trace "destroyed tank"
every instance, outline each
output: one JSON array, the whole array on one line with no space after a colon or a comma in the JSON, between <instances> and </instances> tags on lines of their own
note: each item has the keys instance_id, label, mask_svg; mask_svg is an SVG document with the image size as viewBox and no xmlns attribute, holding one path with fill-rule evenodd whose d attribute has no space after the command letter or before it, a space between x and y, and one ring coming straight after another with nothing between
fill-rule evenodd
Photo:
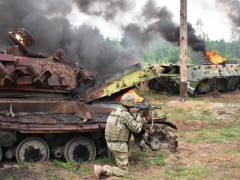
<instances>
[{"instance_id":1,"label":"destroyed tank","mask_svg":"<svg viewBox=\"0 0 240 180\"><path fill-rule=\"evenodd\" d=\"M114 108L119 105L115 98L138 84L151 78L155 77L156 73L153 67L143 68L136 66L125 71L113 75L96 82L96 74L88 71L84 68L79 66L73 61L66 61L64 51L60 49L51 55L40 53L36 53L28 48L35 42L29 31L19 27L18 31L10 30L9 35L13 42L7 49L7 54L0 52L0 162L3 159L11 160L15 158L20 163L37 162L46 161L51 157L73 162L91 162L97 156L106 155L108 152L104 136L104 131L106 123L106 119ZM143 129L140 135L141 147L147 144L154 150L158 150L163 143L167 143L171 151L176 151L177 145L176 126L166 121L166 118L159 117L157 110L145 110L141 112L144 115L143 120ZM129 80L129 76L134 75L139 78Z\"/></svg>"},{"instance_id":2,"label":"destroyed tank","mask_svg":"<svg viewBox=\"0 0 240 180\"><path fill-rule=\"evenodd\" d=\"M190 95L205 94L209 92L226 92L233 91L239 89L240 85L240 64L235 63L231 62L221 64L203 63L205 64L195 65L191 64L187 66L187 90ZM161 91L167 91L174 94L179 93L179 86L180 65L156 65L155 67L158 71L158 77L150 80L148 84L149 89Z\"/></svg>"}]
</instances>

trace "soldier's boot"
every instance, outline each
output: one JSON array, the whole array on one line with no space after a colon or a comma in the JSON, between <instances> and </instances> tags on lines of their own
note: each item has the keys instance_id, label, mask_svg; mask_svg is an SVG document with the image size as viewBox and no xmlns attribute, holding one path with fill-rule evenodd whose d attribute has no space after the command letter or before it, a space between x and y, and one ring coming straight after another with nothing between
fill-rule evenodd
<instances>
[{"instance_id":1,"label":"soldier's boot","mask_svg":"<svg viewBox=\"0 0 240 180\"><path fill-rule=\"evenodd\" d=\"M103 168L102 166L96 165L92 165L92 171L93 179L95 180L99 180L100 175L104 173Z\"/></svg>"}]
</instances>

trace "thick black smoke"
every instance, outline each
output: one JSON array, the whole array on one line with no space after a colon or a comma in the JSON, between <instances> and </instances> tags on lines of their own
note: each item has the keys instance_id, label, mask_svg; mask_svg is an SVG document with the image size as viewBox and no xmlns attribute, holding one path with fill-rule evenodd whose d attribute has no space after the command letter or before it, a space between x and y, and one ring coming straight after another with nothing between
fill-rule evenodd
<instances>
[{"instance_id":1,"label":"thick black smoke","mask_svg":"<svg viewBox=\"0 0 240 180\"><path fill-rule=\"evenodd\" d=\"M18 27L22 27L30 31L36 41L36 45L34 45L33 49L40 52L44 52L51 54L56 50L60 48L64 50L68 59L77 61L81 65L87 67L89 70L99 72L100 74L113 72L133 64L138 57L134 53L120 50L109 42L105 41L98 31L98 30L85 25L78 27L73 27L66 17L71 11L73 6L73 2L64 0L41 0L37 1L31 0L23 0L19 1L13 0L1 0L0 3L0 45L1 45L0 49L5 51L10 41L7 34L9 29L17 29Z\"/></svg>"},{"instance_id":2,"label":"thick black smoke","mask_svg":"<svg viewBox=\"0 0 240 180\"><path fill-rule=\"evenodd\" d=\"M103 17L107 20L111 20L115 18L118 15L120 15L120 13L128 11L132 9L133 9L135 4L129 0L74 0L78 6L79 10L84 13L90 15L99 16Z\"/></svg>"},{"instance_id":3,"label":"thick black smoke","mask_svg":"<svg viewBox=\"0 0 240 180\"><path fill-rule=\"evenodd\" d=\"M232 22L236 27L240 27L240 1L238 0L217 0L217 1L221 6L222 4L222 9L226 10L228 14L228 15Z\"/></svg>"},{"instance_id":4,"label":"thick black smoke","mask_svg":"<svg viewBox=\"0 0 240 180\"><path fill-rule=\"evenodd\" d=\"M180 37L180 26L175 24L172 20L172 14L165 8L167 7L159 8L158 8L153 0L151 0L147 2L142 11L142 15L144 18L146 22L153 22L147 25L147 27L143 27L142 25L135 23L130 24L125 27L124 26L125 34L130 37L136 42L142 45L145 45L149 43L149 42L157 37L162 36L164 39L177 45L179 45ZM205 42L201 39L200 39L195 35L195 31L191 24L189 22L188 24L188 44L193 50L198 51L204 51L206 50L206 46Z\"/></svg>"},{"instance_id":5,"label":"thick black smoke","mask_svg":"<svg viewBox=\"0 0 240 180\"><path fill-rule=\"evenodd\" d=\"M136 23L131 23L124 27L123 26L124 30L124 34L129 38L134 41L135 44L139 47L147 47L148 44L153 40L159 38L160 35L157 30L157 24L152 24L145 28L140 25Z\"/></svg>"}]
</instances>

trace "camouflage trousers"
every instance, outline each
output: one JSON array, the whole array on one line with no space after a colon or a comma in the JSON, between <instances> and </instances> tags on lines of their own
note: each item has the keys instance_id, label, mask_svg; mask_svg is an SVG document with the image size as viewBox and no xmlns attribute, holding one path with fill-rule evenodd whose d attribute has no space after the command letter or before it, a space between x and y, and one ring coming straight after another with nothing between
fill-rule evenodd
<instances>
[{"instance_id":1,"label":"camouflage trousers","mask_svg":"<svg viewBox=\"0 0 240 180\"><path fill-rule=\"evenodd\" d=\"M106 175L109 176L113 175L116 176L125 176L129 174L129 164L128 159L131 152L132 147L134 143L134 137L131 133L129 140L130 141L126 144L127 146L127 152L123 152L117 151L115 150L120 150L112 147L109 147L110 150L115 158L115 159L117 166L111 166L107 165L103 166L103 169Z\"/></svg>"},{"instance_id":2,"label":"camouflage trousers","mask_svg":"<svg viewBox=\"0 0 240 180\"><path fill-rule=\"evenodd\" d=\"M111 151L115 157L115 159L117 166L111 166L107 165L103 166L103 170L107 173L104 173L109 176L113 175L116 176L126 176L129 172L128 158L129 154L128 152L123 152Z\"/></svg>"}]
</instances>

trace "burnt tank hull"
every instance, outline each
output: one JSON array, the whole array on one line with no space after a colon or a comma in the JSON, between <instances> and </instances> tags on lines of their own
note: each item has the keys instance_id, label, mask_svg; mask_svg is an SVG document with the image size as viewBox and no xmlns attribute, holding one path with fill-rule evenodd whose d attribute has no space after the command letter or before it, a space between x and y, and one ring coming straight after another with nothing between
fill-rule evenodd
<instances>
[{"instance_id":1,"label":"burnt tank hull","mask_svg":"<svg viewBox=\"0 0 240 180\"><path fill-rule=\"evenodd\" d=\"M155 71L152 67L135 69L128 70L125 74L115 75L113 79L94 87L96 80L96 74L90 72L71 61L67 61L64 57L65 53L60 49L51 55L40 53L36 53L27 48L35 41L30 33L24 29L21 28L16 31L9 31L9 35L14 43L8 48L7 55L0 51L0 162L2 158L10 160L15 159L20 163L24 163L47 161L50 156L72 162L93 161L96 156L106 155L108 151L104 137L104 131L107 119L112 110L117 106L119 106L119 102L110 103L116 94L122 94L127 90L146 80L155 77ZM159 119L158 113L144 111L140 113L147 115L142 119L143 125L143 129L140 135L140 139L142 147L146 144L150 146L152 150L159 150L162 143L163 138L169 146L171 151L175 152L177 147L176 127L175 126L165 122L166 118L158 122L154 122L155 116ZM73 94L76 89L82 93L78 94ZM126 86L126 79L131 79ZM109 101L104 100L107 96Z\"/></svg>"},{"instance_id":2,"label":"burnt tank hull","mask_svg":"<svg viewBox=\"0 0 240 180\"><path fill-rule=\"evenodd\" d=\"M102 147L105 148L105 141L101 139L103 136L104 123L100 121L104 114L98 118L94 108L88 108L86 104L73 97L71 93L76 87L81 88L81 86L90 87L95 83L95 74L90 72L79 66L73 61L67 61L64 57L65 53L61 49L50 55L31 51L28 47L35 42L30 33L24 29L20 28L16 31L10 30L9 35L13 42L7 49L7 54L0 52L0 152L1 150L0 158L11 159L16 158L19 163L36 162L49 160L50 155L59 159L64 158L68 161L78 162L83 161L89 162L93 160L98 152L103 152ZM105 113L110 112L106 108ZM98 133L97 137L93 136Z\"/></svg>"},{"instance_id":3,"label":"burnt tank hull","mask_svg":"<svg viewBox=\"0 0 240 180\"><path fill-rule=\"evenodd\" d=\"M54 158L65 158L66 160L75 162L82 161L90 162L94 159L96 155L102 155L107 152L106 145L104 139L104 130L107 118L112 109L110 108L103 108L87 105L75 100L42 101L38 100L23 100L9 99L5 100L1 99L0 104L0 146L3 150L3 156L7 159L13 159L15 156L19 163L45 161L52 154ZM75 144L69 144L73 138L80 138L74 141ZM74 146L79 146L78 153ZM74 158L67 154L75 154ZM45 142L45 146L41 145L41 142ZM23 152L29 155L22 155ZM40 149L36 156L36 151L37 151ZM30 141L25 142L26 139Z\"/></svg>"},{"instance_id":4,"label":"burnt tank hull","mask_svg":"<svg viewBox=\"0 0 240 180\"><path fill-rule=\"evenodd\" d=\"M86 104L74 99L57 100L57 101L38 100L0 99L0 140L1 158L3 157L9 160L16 158L19 163L24 163L44 161L48 160L50 156L55 158L73 162L81 162L83 161L90 162L94 160L96 156L106 156L108 152L104 136L104 132L108 116L114 108L120 105L119 103L115 102L112 104L105 101L91 104ZM175 133L176 129L174 125L170 126L165 121L155 122L153 127L151 127L152 122L144 118L142 120L144 129L136 138L139 144L143 142L150 146L151 150L159 150L162 143L168 144L171 151L175 153L177 146L177 137ZM164 141L160 142L157 137Z\"/></svg>"}]
</instances>

